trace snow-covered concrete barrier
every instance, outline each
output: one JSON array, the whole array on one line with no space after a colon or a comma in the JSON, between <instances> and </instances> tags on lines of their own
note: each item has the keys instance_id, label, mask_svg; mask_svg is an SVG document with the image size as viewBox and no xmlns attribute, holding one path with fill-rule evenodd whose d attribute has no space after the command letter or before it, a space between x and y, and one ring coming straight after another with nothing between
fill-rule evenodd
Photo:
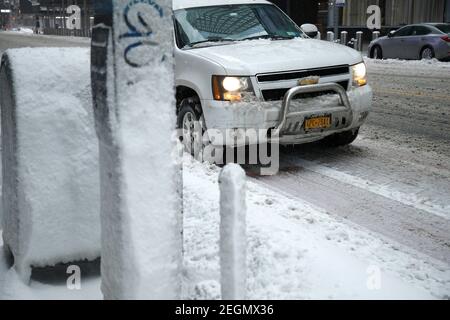
<instances>
[{"instance_id":1,"label":"snow-covered concrete barrier","mask_svg":"<svg viewBox=\"0 0 450 320\"><path fill-rule=\"evenodd\" d=\"M8 50L3 56L0 77L0 97L2 126L3 206L3 237L5 245L15 257L15 267L25 281L29 278L31 267L40 267L81 260L93 260L100 256L99 182L98 171L98 147L93 118L89 71L89 50L80 48L27 48Z\"/></svg>"},{"instance_id":2,"label":"snow-covered concrete barrier","mask_svg":"<svg viewBox=\"0 0 450 320\"><path fill-rule=\"evenodd\" d=\"M244 171L239 165L233 164L228 164L222 171L219 178L220 190L220 253L221 275L221 283L222 299L227 300L242 300L246 298L246 247L247 243L246 236L246 176Z\"/></svg>"},{"instance_id":3,"label":"snow-covered concrete barrier","mask_svg":"<svg viewBox=\"0 0 450 320\"><path fill-rule=\"evenodd\" d=\"M182 256L181 175L181 162L176 157L175 113L172 0L105 0L95 2L95 23L92 40L92 80L97 131L100 143L102 246L102 291L106 299L176 299L180 298Z\"/></svg>"}]
</instances>

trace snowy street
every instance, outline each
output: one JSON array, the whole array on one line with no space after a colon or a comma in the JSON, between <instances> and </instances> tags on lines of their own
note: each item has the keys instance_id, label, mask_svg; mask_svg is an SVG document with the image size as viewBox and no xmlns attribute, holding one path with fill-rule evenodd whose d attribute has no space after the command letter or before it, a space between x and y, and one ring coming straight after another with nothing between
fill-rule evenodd
<instances>
[{"instance_id":1,"label":"snowy street","mask_svg":"<svg viewBox=\"0 0 450 320\"><path fill-rule=\"evenodd\" d=\"M0 53L10 48L33 47L78 47L83 46L87 47L90 46L90 39L84 38L79 38L73 37L69 38L65 37L47 36L41 36L30 34L23 34L15 32L0 32Z\"/></svg>"},{"instance_id":2,"label":"snowy street","mask_svg":"<svg viewBox=\"0 0 450 320\"><path fill-rule=\"evenodd\" d=\"M281 149L281 171L275 176L259 176L252 173L252 168L247 169L248 177L249 276L248 289L251 299L299 299L404 298L408 299L425 298L450 299L450 63L434 61L383 61L366 59L369 76L369 84L374 90L373 110L368 121L361 129L359 138L350 147L328 148L318 143ZM185 225L184 297L190 299L220 299L217 253L218 199L217 176L220 168L185 159L184 181ZM90 279L83 291L66 293L63 281L58 289L52 292L50 286L34 280L31 288L26 287L5 268L5 261L0 257L0 298L101 298L98 278ZM16 34L11 32L0 32L0 54L10 48L33 47L90 47L89 39L70 38ZM366 279L372 267L381 269L384 281L381 288L370 290L366 288Z\"/></svg>"}]
</instances>

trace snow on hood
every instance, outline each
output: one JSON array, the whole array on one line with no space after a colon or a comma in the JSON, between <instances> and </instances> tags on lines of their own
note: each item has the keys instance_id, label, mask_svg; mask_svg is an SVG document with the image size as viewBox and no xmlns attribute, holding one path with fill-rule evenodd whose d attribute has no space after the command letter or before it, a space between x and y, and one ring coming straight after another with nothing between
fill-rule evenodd
<instances>
[{"instance_id":1,"label":"snow on hood","mask_svg":"<svg viewBox=\"0 0 450 320\"><path fill-rule=\"evenodd\" d=\"M237 42L231 44L192 49L192 52L222 65L229 75L253 75L265 73L316 68L339 65L350 65L358 63L363 60L362 55L357 51L342 45L324 41L309 39L295 39L291 40L257 40Z\"/></svg>"}]
</instances>

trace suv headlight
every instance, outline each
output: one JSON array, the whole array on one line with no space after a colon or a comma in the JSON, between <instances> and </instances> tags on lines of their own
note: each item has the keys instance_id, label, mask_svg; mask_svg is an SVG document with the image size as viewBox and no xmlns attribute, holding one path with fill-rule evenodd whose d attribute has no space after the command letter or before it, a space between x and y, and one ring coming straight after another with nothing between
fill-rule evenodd
<instances>
[{"instance_id":1,"label":"suv headlight","mask_svg":"<svg viewBox=\"0 0 450 320\"><path fill-rule=\"evenodd\" d=\"M367 70L366 66L364 62L361 62L361 63L351 66L352 76L353 86L358 87L359 87L363 86L367 84Z\"/></svg>"},{"instance_id":2,"label":"suv headlight","mask_svg":"<svg viewBox=\"0 0 450 320\"><path fill-rule=\"evenodd\" d=\"M244 100L248 97L253 99L255 96L252 84L250 77L241 77L219 76L212 76L212 87L214 100L223 101L227 101L236 102Z\"/></svg>"}]
</instances>

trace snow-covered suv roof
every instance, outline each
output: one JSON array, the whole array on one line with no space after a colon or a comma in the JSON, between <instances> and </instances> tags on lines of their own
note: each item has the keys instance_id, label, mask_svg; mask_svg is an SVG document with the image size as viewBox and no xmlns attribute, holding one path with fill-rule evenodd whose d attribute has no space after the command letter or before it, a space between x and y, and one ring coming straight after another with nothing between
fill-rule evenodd
<instances>
[{"instance_id":1,"label":"snow-covered suv roof","mask_svg":"<svg viewBox=\"0 0 450 320\"><path fill-rule=\"evenodd\" d=\"M264 0L173 0L173 10L176 10L197 7L201 7L221 5L247 4L268 4L271 2Z\"/></svg>"}]
</instances>

